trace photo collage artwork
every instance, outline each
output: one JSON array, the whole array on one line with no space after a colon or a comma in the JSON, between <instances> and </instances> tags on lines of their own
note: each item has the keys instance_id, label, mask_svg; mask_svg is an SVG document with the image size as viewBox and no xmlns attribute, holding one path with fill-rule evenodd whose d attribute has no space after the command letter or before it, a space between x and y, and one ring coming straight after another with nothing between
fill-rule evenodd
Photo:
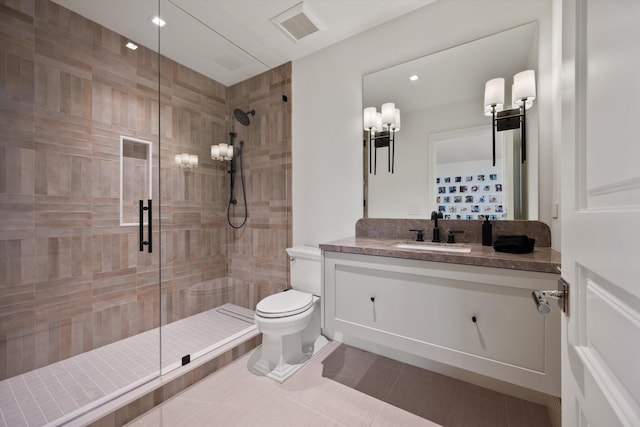
<instances>
[{"instance_id":1,"label":"photo collage artwork","mask_svg":"<svg viewBox=\"0 0 640 427\"><path fill-rule=\"evenodd\" d=\"M483 219L487 216L492 220L506 218L503 203L503 185L498 174L477 174L464 176L444 176L436 178L436 200L438 211L443 213L443 219Z\"/></svg>"}]
</instances>

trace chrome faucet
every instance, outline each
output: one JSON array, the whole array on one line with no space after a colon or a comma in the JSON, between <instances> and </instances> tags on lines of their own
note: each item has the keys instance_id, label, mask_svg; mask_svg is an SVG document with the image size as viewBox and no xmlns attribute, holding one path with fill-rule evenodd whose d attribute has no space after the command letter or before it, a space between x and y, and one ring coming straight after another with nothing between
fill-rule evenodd
<instances>
[{"instance_id":1,"label":"chrome faucet","mask_svg":"<svg viewBox=\"0 0 640 427\"><path fill-rule=\"evenodd\" d=\"M440 212L433 211L431 215L431 219L435 221L434 223L433 236L432 242L436 242L437 243L441 242L440 237L440 235L438 225L438 219L442 219L444 215Z\"/></svg>"}]
</instances>

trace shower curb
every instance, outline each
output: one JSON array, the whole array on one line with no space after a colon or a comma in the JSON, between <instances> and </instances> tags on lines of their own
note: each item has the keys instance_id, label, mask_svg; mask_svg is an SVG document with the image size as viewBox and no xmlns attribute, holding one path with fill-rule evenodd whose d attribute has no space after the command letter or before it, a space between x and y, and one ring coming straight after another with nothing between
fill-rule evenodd
<instances>
[{"instance_id":1,"label":"shower curb","mask_svg":"<svg viewBox=\"0 0 640 427\"><path fill-rule=\"evenodd\" d=\"M63 426L75 426L106 427L121 426L131 421L160 404L249 352L261 344L262 334L256 329L230 342L218 349L182 367L148 383L113 401L68 422Z\"/></svg>"}]
</instances>

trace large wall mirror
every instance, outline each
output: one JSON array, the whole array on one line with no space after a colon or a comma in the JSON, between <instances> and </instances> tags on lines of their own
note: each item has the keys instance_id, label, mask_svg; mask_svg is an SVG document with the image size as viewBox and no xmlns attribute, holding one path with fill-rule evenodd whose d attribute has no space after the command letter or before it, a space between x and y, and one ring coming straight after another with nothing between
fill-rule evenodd
<instances>
[{"instance_id":1,"label":"large wall mirror","mask_svg":"<svg viewBox=\"0 0 640 427\"><path fill-rule=\"evenodd\" d=\"M520 146L520 132L514 129L496 133L496 166L492 166L492 119L484 115L483 107L485 83L492 78L505 77L505 100L511 99L511 86L514 74L529 69L537 70L538 56L538 28L536 22L517 27L363 76L363 107L375 106L379 110L385 102L394 102L401 112L401 130L395 134L394 173L388 173L386 148L378 148L377 173L370 173L367 164L369 152L365 146L364 176L365 188L365 217L380 218L429 218L432 211L439 210L450 219L477 219L479 215L490 214L493 219L537 219L538 194L537 185L538 114L536 105L527 110L527 159L524 164L519 160ZM507 100L504 109L512 108ZM418 76L417 80L411 81L410 76Z\"/></svg>"}]
</instances>

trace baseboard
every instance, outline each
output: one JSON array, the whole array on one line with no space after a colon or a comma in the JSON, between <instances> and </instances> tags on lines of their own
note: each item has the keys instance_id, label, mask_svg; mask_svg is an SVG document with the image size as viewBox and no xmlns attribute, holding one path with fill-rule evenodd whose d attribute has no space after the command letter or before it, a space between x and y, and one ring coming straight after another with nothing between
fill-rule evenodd
<instances>
[{"instance_id":1,"label":"baseboard","mask_svg":"<svg viewBox=\"0 0 640 427\"><path fill-rule=\"evenodd\" d=\"M562 427L562 418L561 399L558 397L550 396L546 405L552 426L553 427Z\"/></svg>"},{"instance_id":2,"label":"baseboard","mask_svg":"<svg viewBox=\"0 0 640 427\"><path fill-rule=\"evenodd\" d=\"M352 336L327 330L323 330L323 334L333 340L399 361L405 363L441 374L485 388L544 406L548 406L549 400L553 396L537 391L480 374L465 370L411 354Z\"/></svg>"}]
</instances>

